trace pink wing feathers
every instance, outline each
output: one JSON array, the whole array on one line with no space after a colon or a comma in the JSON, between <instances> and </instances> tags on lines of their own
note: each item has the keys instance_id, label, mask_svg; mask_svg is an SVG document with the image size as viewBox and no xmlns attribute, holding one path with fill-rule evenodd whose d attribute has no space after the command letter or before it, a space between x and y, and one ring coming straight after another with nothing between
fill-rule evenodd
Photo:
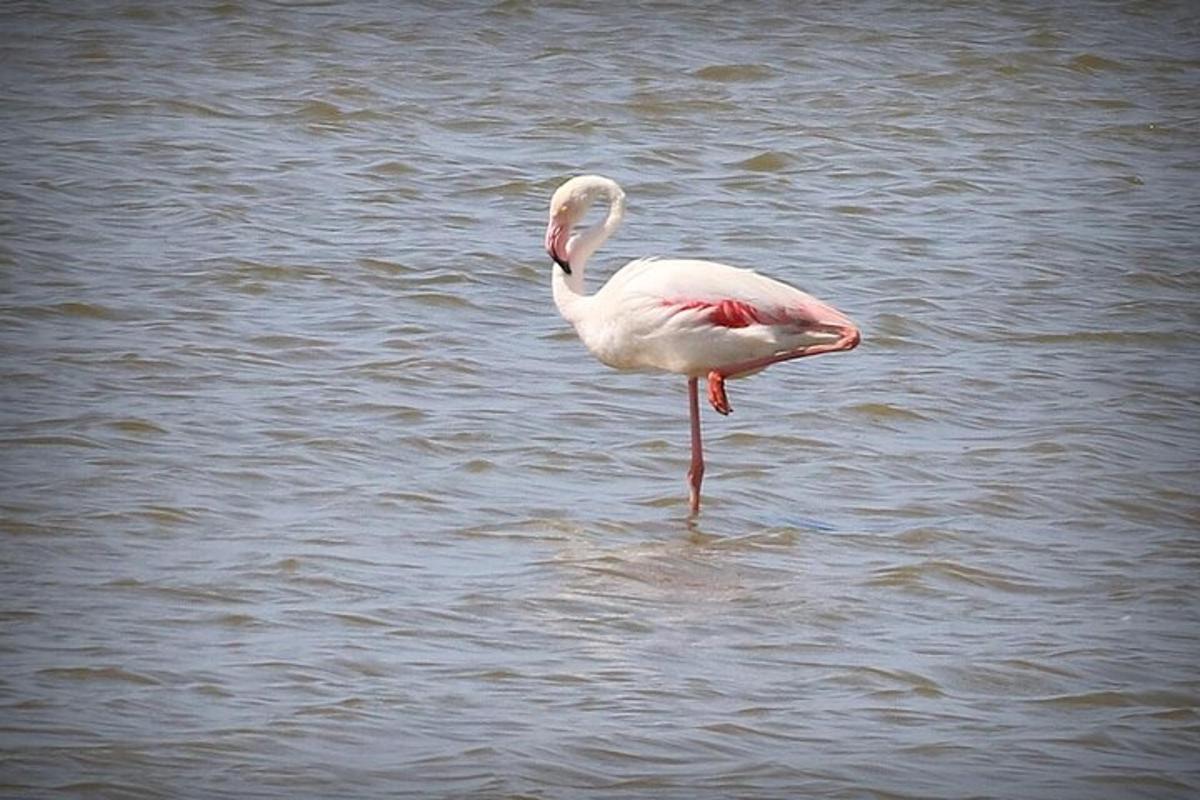
<instances>
[{"instance_id":1,"label":"pink wing feathers","mask_svg":"<svg viewBox=\"0 0 1200 800\"><path fill-rule=\"evenodd\" d=\"M796 333L820 334L834 332L851 323L842 313L800 290L751 271L708 262L690 262L688 271L692 277L702 277L685 293L668 293L661 298L662 304L678 311L695 311L712 327L736 329L758 325L784 328Z\"/></svg>"}]
</instances>

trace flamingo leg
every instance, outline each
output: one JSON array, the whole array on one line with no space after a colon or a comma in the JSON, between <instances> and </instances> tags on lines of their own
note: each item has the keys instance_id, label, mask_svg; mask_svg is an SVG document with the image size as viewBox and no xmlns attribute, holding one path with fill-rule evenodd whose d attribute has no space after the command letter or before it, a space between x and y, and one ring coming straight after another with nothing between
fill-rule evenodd
<instances>
[{"instance_id":1,"label":"flamingo leg","mask_svg":"<svg viewBox=\"0 0 1200 800\"><path fill-rule=\"evenodd\" d=\"M690 510L693 515L699 513L701 484L704 472L698 396L698 379L694 377L689 377L688 384L691 437L691 462L688 473Z\"/></svg>"},{"instance_id":2,"label":"flamingo leg","mask_svg":"<svg viewBox=\"0 0 1200 800\"><path fill-rule=\"evenodd\" d=\"M709 372L707 377L708 383L708 398L710 403L714 409L723 415L728 415L732 410L727 397L725 389L725 375L716 370Z\"/></svg>"},{"instance_id":3,"label":"flamingo leg","mask_svg":"<svg viewBox=\"0 0 1200 800\"><path fill-rule=\"evenodd\" d=\"M724 383L727 378L736 377L743 373L762 369L772 364L803 357L853 349L860 343L861 335L855 326L838 326L833 332L838 333L838 339L832 342L816 344L769 356L722 366L709 372L708 377L708 398L714 409L723 415L728 415L732 410L725 391Z\"/></svg>"}]
</instances>

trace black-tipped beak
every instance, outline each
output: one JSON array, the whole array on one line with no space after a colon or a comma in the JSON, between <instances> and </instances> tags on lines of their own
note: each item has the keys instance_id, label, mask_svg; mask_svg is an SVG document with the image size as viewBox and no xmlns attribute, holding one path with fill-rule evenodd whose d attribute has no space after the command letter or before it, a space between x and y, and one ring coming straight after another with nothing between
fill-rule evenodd
<instances>
[{"instance_id":1,"label":"black-tipped beak","mask_svg":"<svg viewBox=\"0 0 1200 800\"><path fill-rule=\"evenodd\" d=\"M571 268L565 255L570 233L570 227L563 212L552 217L546 231L544 245L547 252L553 260L567 275L571 275Z\"/></svg>"}]
</instances>

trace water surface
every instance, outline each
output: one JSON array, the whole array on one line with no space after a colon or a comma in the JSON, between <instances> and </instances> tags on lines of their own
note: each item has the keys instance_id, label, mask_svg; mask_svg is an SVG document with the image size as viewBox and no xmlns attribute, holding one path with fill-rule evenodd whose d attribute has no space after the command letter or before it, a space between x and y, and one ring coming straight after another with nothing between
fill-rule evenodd
<instances>
[{"instance_id":1,"label":"water surface","mask_svg":"<svg viewBox=\"0 0 1200 800\"><path fill-rule=\"evenodd\" d=\"M595 797L1191 797L1200 790L1198 383L1200 156L1200 17L1191 3L869 4L634 4L618 15L588 3L20 4L5 7L0 140L0 577L0 792L10 797ZM705 415L708 465L704 514L687 520L687 395L679 377L617 374L594 362L553 308L541 240L550 192L578 172L609 174L629 193L627 225L593 260L593 282L638 255L694 255L760 268L834 303L862 325L866 342L855 352L783 365L729 387L734 416Z\"/></svg>"}]
</instances>

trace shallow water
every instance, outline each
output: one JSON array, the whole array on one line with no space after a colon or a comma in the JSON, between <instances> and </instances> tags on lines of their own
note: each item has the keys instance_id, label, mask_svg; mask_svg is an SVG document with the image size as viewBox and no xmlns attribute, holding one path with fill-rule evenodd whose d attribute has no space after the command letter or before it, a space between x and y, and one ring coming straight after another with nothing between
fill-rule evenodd
<instances>
[{"instance_id":1,"label":"shallow water","mask_svg":"<svg viewBox=\"0 0 1200 800\"><path fill-rule=\"evenodd\" d=\"M587 3L473 5L354 3L5 6L0 212L0 577L0 794L16 797L1190 797L1200 791L1199 468L1200 284L1200 15L1189 2L926 6L877 2L848 15L841 4L637 5L616 16ZM601 277L633 256L687 254L758 267L834 303L862 325L866 341L856 352L786 364L730 386L733 417L704 416L708 464L703 515L686 518L687 415L681 378L613 373L593 361L554 310L541 240L549 195L564 177L588 170L618 179L631 200L625 228L592 261Z\"/></svg>"}]
</instances>

